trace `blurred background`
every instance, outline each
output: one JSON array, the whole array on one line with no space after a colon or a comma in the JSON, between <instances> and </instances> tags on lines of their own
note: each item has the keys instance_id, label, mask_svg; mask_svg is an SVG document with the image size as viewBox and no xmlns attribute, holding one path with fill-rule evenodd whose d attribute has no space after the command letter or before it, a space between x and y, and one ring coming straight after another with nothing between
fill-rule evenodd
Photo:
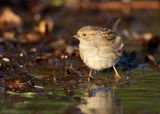
<instances>
[{"instance_id":1,"label":"blurred background","mask_svg":"<svg viewBox=\"0 0 160 114\"><path fill-rule=\"evenodd\" d=\"M159 84L160 82L160 47L160 1L158 0L13 0L0 0L0 98L0 113L3 114L59 114L159 114L160 96ZM86 82L85 76L88 74L88 68L80 59L78 47L79 42L73 36L79 28L87 25L104 26L109 26L111 27L118 18L122 18L118 27L117 32L122 38L125 44L124 51L117 65L122 77L122 81L117 85L113 80L113 69L107 69L101 72L94 72L95 77L91 83Z\"/></svg>"}]
</instances>

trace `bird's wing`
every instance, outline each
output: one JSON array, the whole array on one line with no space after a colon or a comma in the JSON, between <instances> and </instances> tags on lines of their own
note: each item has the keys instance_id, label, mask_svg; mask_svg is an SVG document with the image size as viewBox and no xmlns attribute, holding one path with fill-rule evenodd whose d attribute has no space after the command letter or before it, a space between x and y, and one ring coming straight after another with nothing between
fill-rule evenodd
<instances>
[{"instance_id":1,"label":"bird's wing","mask_svg":"<svg viewBox=\"0 0 160 114\"><path fill-rule=\"evenodd\" d=\"M110 27L100 27L99 29L103 38L106 40L114 40L116 38L117 34L115 32L114 33Z\"/></svg>"}]
</instances>

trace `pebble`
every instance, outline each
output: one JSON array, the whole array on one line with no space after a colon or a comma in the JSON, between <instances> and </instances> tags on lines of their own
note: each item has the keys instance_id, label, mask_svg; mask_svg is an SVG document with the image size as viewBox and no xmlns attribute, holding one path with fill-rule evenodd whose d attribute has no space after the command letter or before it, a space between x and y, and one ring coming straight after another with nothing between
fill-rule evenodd
<instances>
[{"instance_id":1,"label":"pebble","mask_svg":"<svg viewBox=\"0 0 160 114\"><path fill-rule=\"evenodd\" d=\"M5 62L10 62L9 58L3 58L1 59Z\"/></svg>"},{"instance_id":2,"label":"pebble","mask_svg":"<svg viewBox=\"0 0 160 114\"><path fill-rule=\"evenodd\" d=\"M19 56L22 57L25 55L22 53L20 53Z\"/></svg>"},{"instance_id":3,"label":"pebble","mask_svg":"<svg viewBox=\"0 0 160 114\"><path fill-rule=\"evenodd\" d=\"M38 50L35 48L31 48L31 52L36 52Z\"/></svg>"},{"instance_id":4,"label":"pebble","mask_svg":"<svg viewBox=\"0 0 160 114\"><path fill-rule=\"evenodd\" d=\"M61 55L61 59L67 59L69 57L66 55Z\"/></svg>"}]
</instances>

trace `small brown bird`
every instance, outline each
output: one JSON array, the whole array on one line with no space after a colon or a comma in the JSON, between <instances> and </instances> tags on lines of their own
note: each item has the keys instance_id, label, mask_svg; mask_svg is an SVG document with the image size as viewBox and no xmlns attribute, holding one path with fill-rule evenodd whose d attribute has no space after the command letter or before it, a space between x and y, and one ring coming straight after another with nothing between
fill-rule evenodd
<instances>
[{"instance_id":1,"label":"small brown bird","mask_svg":"<svg viewBox=\"0 0 160 114\"><path fill-rule=\"evenodd\" d=\"M92 69L97 70L99 71L108 68L113 67L113 68L115 72L115 78L117 81L120 80L120 76L117 71L115 67L115 65L118 61L120 56L121 56L123 48L124 45L122 40L121 37L116 34L116 29L120 21L120 19L118 19L115 23L112 28L107 27L103 27L87 26L83 27L78 30L76 35L74 37L78 39L80 41L79 48L81 58L88 67L91 68L90 73L89 71L88 79L93 78L92 73Z\"/></svg>"}]
</instances>

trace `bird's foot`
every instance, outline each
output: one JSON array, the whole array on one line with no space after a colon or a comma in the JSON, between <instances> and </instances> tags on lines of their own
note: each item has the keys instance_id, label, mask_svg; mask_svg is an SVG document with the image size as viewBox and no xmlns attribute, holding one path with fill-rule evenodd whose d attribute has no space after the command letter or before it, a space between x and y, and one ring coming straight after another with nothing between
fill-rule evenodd
<instances>
[{"instance_id":1,"label":"bird's foot","mask_svg":"<svg viewBox=\"0 0 160 114\"><path fill-rule=\"evenodd\" d=\"M119 82L121 78L118 72L115 67L116 66L113 66L114 72L115 70L115 75L114 75L116 83L117 82Z\"/></svg>"},{"instance_id":2,"label":"bird's foot","mask_svg":"<svg viewBox=\"0 0 160 114\"><path fill-rule=\"evenodd\" d=\"M118 82L122 79L121 78L120 75L115 75L114 78L115 76L115 81Z\"/></svg>"},{"instance_id":3,"label":"bird's foot","mask_svg":"<svg viewBox=\"0 0 160 114\"><path fill-rule=\"evenodd\" d=\"M88 75L85 77L85 81L86 79L89 83L93 78L93 76L92 75Z\"/></svg>"}]
</instances>

